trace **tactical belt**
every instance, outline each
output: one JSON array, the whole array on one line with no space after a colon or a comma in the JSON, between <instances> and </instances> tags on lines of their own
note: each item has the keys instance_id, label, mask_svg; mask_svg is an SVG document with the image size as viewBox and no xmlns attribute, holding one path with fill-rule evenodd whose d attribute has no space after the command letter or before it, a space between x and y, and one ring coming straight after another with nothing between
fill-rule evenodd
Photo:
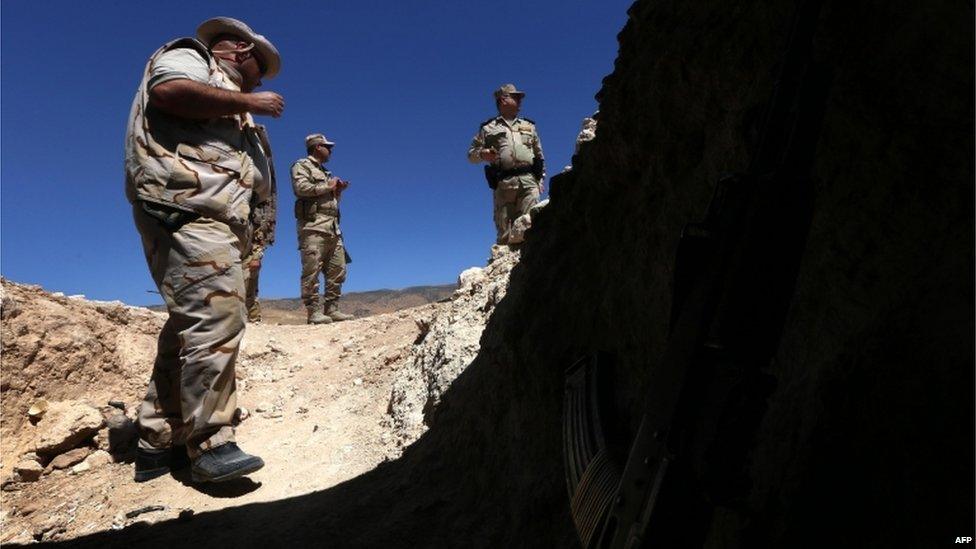
<instances>
[{"instance_id":1,"label":"tactical belt","mask_svg":"<svg viewBox=\"0 0 976 549\"><path fill-rule=\"evenodd\" d=\"M522 175L531 174L533 171L533 167L530 165L527 166L519 167L506 170L500 170L497 172L498 180L500 181L512 177Z\"/></svg>"},{"instance_id":2,"label":"tactical belt","mask_svg":"<svg viewBox=\"0 0 976 549\"><path fill-rule=\"evenodd\" d=\"M295 203L306 211L313 206L315 207L313 214L320 213L335 217L339 217L339 212L338 208L326 206L320 206L317 201L318 197L310 199L298 198Z\"/></svg>"}]
</instances>

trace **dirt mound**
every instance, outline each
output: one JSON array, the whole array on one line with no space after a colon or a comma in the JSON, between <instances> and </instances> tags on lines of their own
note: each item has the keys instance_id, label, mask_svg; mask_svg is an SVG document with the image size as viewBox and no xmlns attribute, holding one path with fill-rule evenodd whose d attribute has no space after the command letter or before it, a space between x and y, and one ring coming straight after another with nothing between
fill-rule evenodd
<instances>
[{"instance_id":1,"label":"dirt mound","mask_svg":"<svg viewBox=\"0 0 976 549\"><path fill-rule=\"evenodd\" d=\"M3 443L2 477L7 478L15 464L9 456L32 450L34 427L28 423L28 410L40 400L49 402L83 400L96 407L104 407L108 401L116 400L131 404L143 392L155 352L156 339L166 315L117 302L98 302L46 292L38 286L19 284L0 279L2 287L2 349L0 375L0 396L2 400L2 424L0 431Z\"/></svg>"}]
</instances>

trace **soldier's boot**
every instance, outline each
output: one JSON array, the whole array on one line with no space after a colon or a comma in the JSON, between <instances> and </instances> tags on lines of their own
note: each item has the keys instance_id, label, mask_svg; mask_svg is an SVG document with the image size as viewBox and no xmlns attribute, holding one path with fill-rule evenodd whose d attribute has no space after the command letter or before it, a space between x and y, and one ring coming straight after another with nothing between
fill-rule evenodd
<instances>
[{"instance_id":1,"label":"soldier's boot","mask_svg":"<svg viewBox=\"0 0 976 549\"><path fill-rule=\"evenodd\" d=\"M325 303L324 309L325 315L335 322L350 320L354 318L354 315L344 313L340 311L336 300L330 300Z\"/></svg>"},{"instance_id":2,"label":"soldier's boot","mask_svg":"<svg viewBox=\"0 0 976 549\"><path fill-rule=\"evenodd\" d=\"M259 457L247 454L240 450L235 442L228 442L201 454L192 461L191 477L194 482L220 482L232 480L254 472L265 466L263 460Z\"/></svg>"},{"instance_id":3,"label":"soldier's boot","mask_svg":"<svg viewBox=\"0 0 976 549\"><path fill-rule=\"evenodd\" d=\"M328 324L334 321L333 319L323 313L317 305L307 307L308 316L307 324Z\"/></svg>"},{"instance_id":4,"label":"soldier's boot","mask_svg":"<svg viewBox=\"0 0 976 549\"><path fill-rule=\"evenodd\" d=\"M144 482L158 477L170 472L182 469L190 465L190 461L186 451L186 447L181 445L170 448L152 449L137 448L134 479L137 482Z\"/></svg>"}]
</instances>

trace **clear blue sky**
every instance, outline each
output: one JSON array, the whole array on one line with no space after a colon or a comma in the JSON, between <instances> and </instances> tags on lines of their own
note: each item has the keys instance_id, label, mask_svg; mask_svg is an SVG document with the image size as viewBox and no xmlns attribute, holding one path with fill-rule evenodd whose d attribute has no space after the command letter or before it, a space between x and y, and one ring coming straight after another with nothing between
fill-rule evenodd
<instances>
[{"instance_id":1,"label":"clear blue sky","mask_svg":"<svg viewBox=\"0 0 976 549\"><path fill-rule=\"evenodd\" d=\"M0 12L0 274L14 281L40 284L49 290L135 304L160 303L147 269L123 190L122 145L127 112L148 56L167 40L193 34L199 22L219 14L239 18L270 39L282 53L282 73L261 88L281 93L287 102L282 119L260 118L269 128L278 171L280 204L276 245L267 254L261 277L263 298L298 296L299 260L288 167L304 154L303 137L321 131L337 143L329 168L353 184L343 197L343 229L353 262L345 292L453 282L462 269L484 263L494 239L490 194L479 166L467 163L465 151L480 122L495 113L490 91L509 81L527 91L522 113L537 122L551 175L569 163L581 119L594 111L602 78L611 72L617 51L616 35L626 21L627 0L347 2L224 2L44 1L2 0Z\"/></svg>"}]
</instances>

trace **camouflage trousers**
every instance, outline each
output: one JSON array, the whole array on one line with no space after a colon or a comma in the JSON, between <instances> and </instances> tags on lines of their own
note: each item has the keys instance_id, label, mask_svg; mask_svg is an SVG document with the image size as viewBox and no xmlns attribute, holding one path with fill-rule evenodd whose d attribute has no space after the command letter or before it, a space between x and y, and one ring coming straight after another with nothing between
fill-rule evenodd
<instances>
[{"instance_id":1,"label":"camouflage trousers","mask_svg":"<svg viewBox=\"0 0 976 549\"><path fill-rule=\"evenodd\" d=\"M247 244L247 234L235 232L229 225L206 218L199 218L173 231L166 228L155 218L145 213L137 202L134 212L135 223L140 235L151 275L167 305L169 316L158 338L157 353L146 396L139 407L137 423L142 448L164 448L176 444L186 444L190 457L234 440L233 420L236 409L235 363L245 327L244 290L241 255Z\"/></svg>"},{"instance_id":2,"label":"camouflage trousers","mask_svg":"<svg viewBox=\"0 0 976 549\"><path fill-rule=\"evenodd\" d=\"M254 255L248 255L243 261L243 273L245 285L245 307L248 321L253 322L261 321L261 310L259 298L259 281L260 267L253 269L248 268L249 263L254 259Z\"/></svg>"},{"instance_id":3,"label":"camouflage trousers","mask_svg":"<svg viewBox=\"0 0 976 549\"><path fill-rule=\"evenodd\" d=\"M494 193L494 220L497 233L496 244L508 244L511 233L513 222L520 216L529 212L532 207L539 202L539 187L535 185L527 185L523 183L519 187L509 188L495 188Z\"/></svg>"},{"instance_id":4,"label":"camouflage trousers","mask_svg":"<svg viewBox=\"0 0 976 549\"><path fill-rule=\"evenodd\" d=\"M317 232L306 231L299 234L299 247L302 265L301 278L301 296L303 301L308 309L316 309L320 306L319 284L320 272L325 274L325 286L324 299L326 303L338 299L341 294L341 286L346 278L346 272L345 250L340 236Z\"/></svg>"}]
</instances>

